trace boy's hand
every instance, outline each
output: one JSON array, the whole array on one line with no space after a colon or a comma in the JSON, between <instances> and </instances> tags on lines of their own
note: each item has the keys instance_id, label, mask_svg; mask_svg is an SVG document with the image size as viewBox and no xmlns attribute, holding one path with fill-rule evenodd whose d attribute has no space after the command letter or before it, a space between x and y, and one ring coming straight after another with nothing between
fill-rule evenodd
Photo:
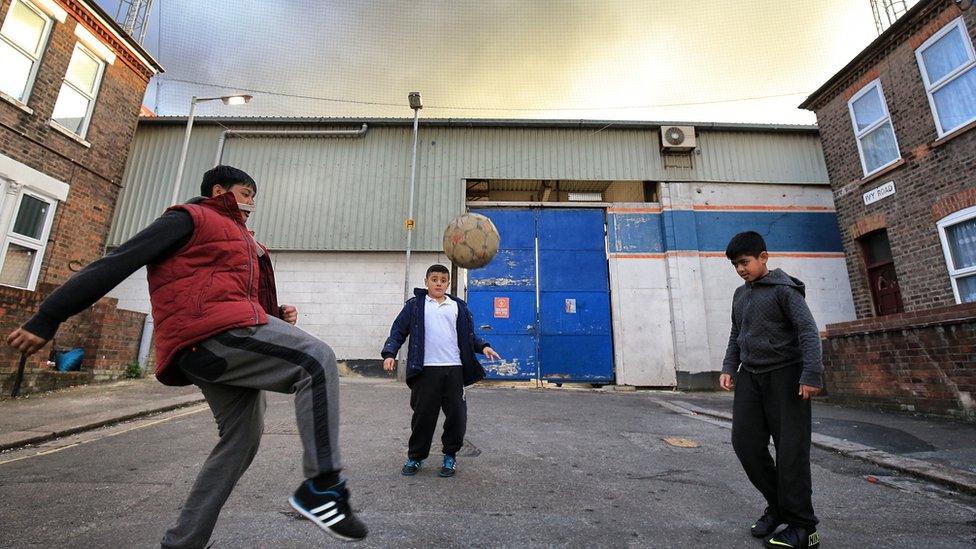
<instances>
[{"instance_id":1,"label":"boy's hand","mask_svg":"<svg viewBox=\"0 0 976 549\"><path fill-rule=\"evenodd\" d=\"M383 365L384 371L388 372L392 372L394 370L395 366L395 359L393 358L386 358L384 361Z\"/></svg>"},{"instance_id":2,"label":"boy's hand","mask_svg":"<svg viewBox=\"0 0 976 549\"><path fill-rule=\"evenodd\" d=\"M282 320L283 320L293 325L297 324L298 314L297 308L291 305L284 304L279 307L280 312Z\"/></svg>"},{"instance_id":3,"label":"boy's hand","mask_svg":"<svg viewBox=\"0 0 976 549\"><path fill-rule=\"evenodd\" d=\"M21 328L17 328L7 338L7 344L19 352L28 356L38 351L49 341Z\"/></svg>"},{"instance_id":4,"label":"boy's hand","mask_svg":"<svg viewBox=\"0 0 976 549\"><path fill-rule=\"evenodd\" d=\"M485 347L483 350L483 354L487 357L492 360L501 360L501 356L490 347Z\"/></svg>"},{"instance_id":5,"label":"boy's hand","mask_svg":"<svg viewBox=\"0 0 976 549\"><path fill-rule=\"evenodd\" d=\"M735 384L733 379L730 374L724 373L720 375L720 385L723 390L729 391L733 389Z\"/></svg>"},{"instance_id":6,"label":"boy's hand","mask_svg":"<svg viewBox=\"0 0 976 549\"><path fill-rule=\"evenodd\" d=\"M799 396L801 396L803 400L807 400L814 396L818 395L822 390L818 387L800 384L799 388Z\"/></svg>"}]
</instances>

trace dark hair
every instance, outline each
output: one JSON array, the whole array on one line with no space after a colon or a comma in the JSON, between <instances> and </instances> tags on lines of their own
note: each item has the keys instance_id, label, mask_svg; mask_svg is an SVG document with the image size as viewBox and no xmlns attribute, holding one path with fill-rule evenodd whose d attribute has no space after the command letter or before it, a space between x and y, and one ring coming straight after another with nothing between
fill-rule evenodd
<instances>
[{"instance_id":1,"label":"dark hair","mask_svg":"<svg viewBox=\"0 0 976 549\"><path fill-rule=\"evenodd\" d=\"M725 254L729 260L734 260L739 257L744 256L758 257L763 252L767 251L766 244L762 236L753 230L736 234L730 241L727 246Z\"/></svg>"},{"instance_id":2,"label":"dark hair","mask_svg":"<svg viewBox=\"0 0 976 549\"><path fill-rule=\"evenodd\" d=\"M430 266L427 270L425 275L425 279L433 273L442 273L446 274L450 277L450 272L446 266L438 264L435 264Z\"/></svg>"},{"instance_id":3,"label":"dark hair","mask_svg":"<svg viewBox=\"0 0 976 549\"><path fill-rule=\"evenodd\" d=\"M211 196L213 186L218 185L228 191L233 185L238 184L244 185L252 188L256 194L257 188L256 183L252 177L241 169L226 165L218 165L206 172L203 176L201 184L201 195L207 197Z\"/></svg>"}]
</instances>

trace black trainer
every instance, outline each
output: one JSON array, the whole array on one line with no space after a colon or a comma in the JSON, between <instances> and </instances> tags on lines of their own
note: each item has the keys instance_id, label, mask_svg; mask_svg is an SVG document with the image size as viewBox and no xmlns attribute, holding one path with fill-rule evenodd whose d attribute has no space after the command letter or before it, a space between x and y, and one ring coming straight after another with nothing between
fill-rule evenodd
<instances>
[{"instance_id":1,"label":"black trainer","mask_svg":"<svg viewBox=\"0 0 976 549\"><path fill-rule=\"evenodd\" d=\"M803 528L795 526L789 526L780 532L771 536L765 540L764 544L767 548L776 549L791 549L812 548L819 547L820 539L819 533L814 529L809 531Z\"/></svg>"},{"instance_id":2,"label":"black trainer","mask_svg":"<svg viewBox=\"0 0 976 549\"><path fill-rule=\"evenodd\" d=\"M292 507L335 538L346 541L356 541L364 539L368 532L366 525L355 516L349 502L349 493L344 480L325 491L315 490L311 480L305 480L289 500Z\"/></svg>"},{"instance_id":3,"label":"black trainer","mask_svg":"<svg viewBox=\"0 0 976 549\"><path fill-rule=\"evenodd\" d=\"M416 460L412 458L408 458L408 459L401 469L401 474L405 476L414 476L418 472L422 465L423 460Z\"/></svg>"},{"instance_id":4,"label":"black trainer","mask_svg":"<svg viewBox=\"0 0 976 549\"><path fill-rule=\"evenodd\" d=\"M764 538L770 536L783 522L775 511L767 506L763 515L753 523L750 530L752 536L759 538Z\"/></svg>"},{"instance_id":5,"label":"black trainer","mask_svg":"<svg viewBox=\"0 0 976 549\"><path fill-rule=\"evenodd\" d=\"M443 461L443 465L438 474L441 477L451 477L455 475L456 469L456 461L455 456L451 455L444 455Z\"/></svg>"}]
</instances>

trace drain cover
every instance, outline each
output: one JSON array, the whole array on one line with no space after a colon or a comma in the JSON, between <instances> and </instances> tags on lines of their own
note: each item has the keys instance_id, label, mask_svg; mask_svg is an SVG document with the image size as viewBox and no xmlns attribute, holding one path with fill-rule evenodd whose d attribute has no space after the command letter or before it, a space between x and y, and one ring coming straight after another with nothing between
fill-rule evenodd
<instances>
[{"instance_id":1,"label":"drain cover","mask_svg":"<svg viewBox=\"0 0 976 549\"><path fill-rule=\"evenodd\" d=\"M684 448L696 448L700 447L700 443L697 441L685 438L679 437L664 437L663 440L668 444L675 447Z\"/></svg>"}]
</instances>

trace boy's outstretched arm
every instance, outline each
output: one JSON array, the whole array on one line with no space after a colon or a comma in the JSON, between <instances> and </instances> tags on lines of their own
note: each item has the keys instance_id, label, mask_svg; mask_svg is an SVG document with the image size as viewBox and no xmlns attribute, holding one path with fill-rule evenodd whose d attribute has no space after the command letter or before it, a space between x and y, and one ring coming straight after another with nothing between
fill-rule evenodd
<instances>
[{"instance_id":1,"label":"boy's outstretched arm","mask_svg":"<svg viewBox=\"0 0 976 549\"><path fill-rule=\"evenodd\" d=\"M731 319L731 326L729 339L720 377L720 384L722 389L727 390L731 390L734 386L734 375L738 370L740 363L740 349L737 341L739 334L739 327L733 311Z\"/></svg>"},{"instance_id":2,"label":"boy's outstretched arm","mask_svg":"<svg viewBox=\"0 0 976 549\"><path fill-rule=\"evenodd\" d=\"M410 329L411 303L407 302L402 309L394 321L389 336L386 341L380 355L384 358L384 370L389 372L393 370L395 363L395 358L399 350L409 335Z\"/></svg>"},{"instance_id":3,"label":"boy's outstretched arm","mask_svg":"<svg viewBox=\"0 0 976 549\"><path fill-rule=\"evenodd\" d=\"M55 334L62 322L89 307L141 267L172 255L187 243L193 234L193 223L189 214L181 211L169 211L111 253L91 263L58 288L42 302L37 313L21 327L13 331L7 338L7 344L23 354L32 354L44 346Z\"/></svg>"},{"instance_id":4,"label":"boy's outstretched arm","mask_svg":"<svg viewBox=\"0 0 976 549\"><path fill-rule=\"evenodd\" d=\"M819 393L823 385L822 343L815 320L803 296L796 289L781 286L786 305L786 311L795 328L802 356L803 363L799 391L800 396L806 399Z\"/></svg>"}]
</instances>

